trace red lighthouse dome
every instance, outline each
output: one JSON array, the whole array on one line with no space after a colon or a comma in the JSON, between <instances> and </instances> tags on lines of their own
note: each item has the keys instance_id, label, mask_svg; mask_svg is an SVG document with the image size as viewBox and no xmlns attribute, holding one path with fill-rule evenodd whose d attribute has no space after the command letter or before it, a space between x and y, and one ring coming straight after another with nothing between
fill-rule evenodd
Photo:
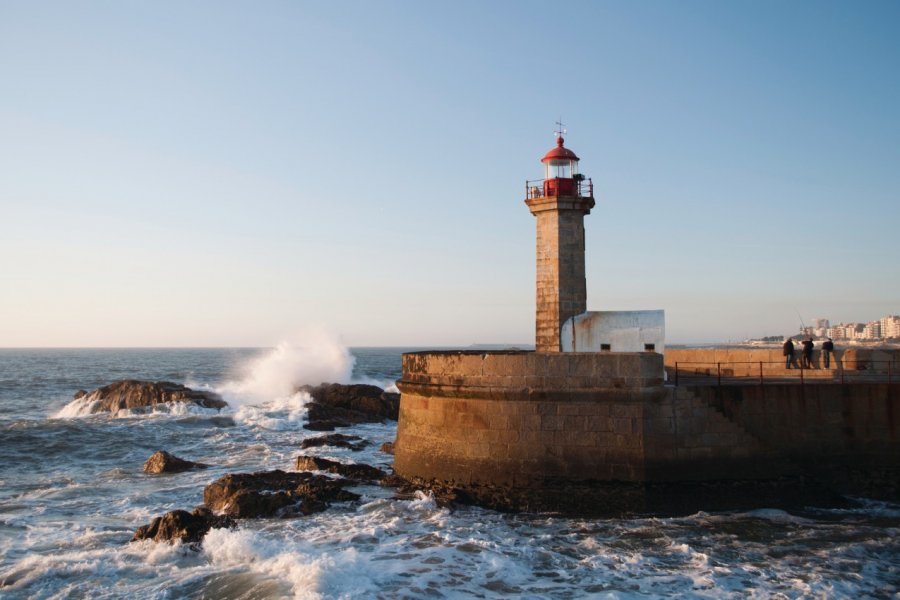
<instances>
[{"instance_id":1,"label":"red lighthouse dome","mask_svg":"<svg viewBox=\"0 0 900 600\"><path fill-rule=\"evenodd\" d=\"M564 161L568 162L573 161L577 162L580 160L573 151L564 147L564 138L560 135L557 139L557 146L545 154L542 160L545 164L549 161L561 162Z\"/></svg>"},{"instance_id":2,"label":"red lighthouse dome","mask_svg":"<svg viewBox=\"0 0 900 600\"><path fill-rule=\"evenodd\" d=\"M579 196L579 182L584 178L578 174L578 165L579 159L573 151L565 147L562 135L557 135L557 146L545 154L541 161L545 166L544 196Z\"/></svg>"}]
</instances>

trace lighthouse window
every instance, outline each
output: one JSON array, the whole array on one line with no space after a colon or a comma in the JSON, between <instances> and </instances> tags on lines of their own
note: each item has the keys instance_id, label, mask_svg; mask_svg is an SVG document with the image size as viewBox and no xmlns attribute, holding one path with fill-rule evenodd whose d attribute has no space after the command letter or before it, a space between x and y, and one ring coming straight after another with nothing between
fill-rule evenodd
<instances>
[{"instance_id":1,"label":"lighthouse window","mask_svg":"<svg viewBox=\"0 0 900 600\"><path fill-rule=\"evenodd\" d=\"M547 164L547 178L571 178L571 163L568 161L555 161Z\"/></svg>"}]
</instances>

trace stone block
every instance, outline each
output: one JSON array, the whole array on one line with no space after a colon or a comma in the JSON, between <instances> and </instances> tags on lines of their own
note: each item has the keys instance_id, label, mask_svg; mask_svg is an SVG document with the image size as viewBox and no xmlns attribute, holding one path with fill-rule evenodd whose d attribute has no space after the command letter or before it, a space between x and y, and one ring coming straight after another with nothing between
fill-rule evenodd
<instances>
[{"instance_id":1,"label":"stone block","mask_svg":"<svg viewBox=\"0 0 900 600\"><path fill-rule=\"evenodd\" d=\"M634 423L634 419L626 417L611 417L612 431L618 434L630 434L634 433L633 429Z\"/></svg>"},{"instance_id":2,"label":"stone block","mask_svg":"<svg viewBox=\"0 0 900 600\"><path fill-rule=\"evenodd\" d=\"M515 429L506 429L508 430L497 431L495 436L498 441L508 444L517 444L520 440L520 431Z\"/></svg>"},{"instance_id":3,"label":"stone block","mask_svg":"<svg viewBox=\"0 0 900 600\"><path fill-rule=\"evenodd\" d=\"M684 419L690 418L693 414L691 405L688 401L679 399L674 405L674 412L676 419L680 421Z\"/></svg>"},{"instance_id":4,"label":"stone block","mask_svg":"<svg viewBox=\"0 0 900 600\"><path fill-rule=\"evenodd\" d=\"M597 401L585 401L581 402L576 402L572 403L575 413L582 416L589 416L607 414L608 412L608 407L604 405L604 403Z\"/></svg>"},{"instance_id":5,"label":"stone block","mask_svg":"<svg viewBox=\"0 0 900 600\"><path fill-rule=\"evenodd\" d=\"M610 409L612 417L621 417L634 418L642 416L642 405L636 402L624 403L619 402L611 405Z\"/></svg>"},{"instance_id":6,"label":"stone block","mask_svg":"<svg viewBox=\"0 0 900 600\"><path fill-rule=\"evenodd\" d=\"M670 417L656 417L658 418L649 419L645 421L648 425L648 429L654 433L661 434L676 434L675 420Z\"/></svg>"},{"instance_id":7,"label":"stone block","mask_svg":"<svg viewBox=\"0 0 900 600\"><path fill-rule=\"evenodd\" d=\"M594 355L592 375L595 381L600 382L607 381L618 375L618 360L615 354L611 353L601 353Z\"/></svg>"},{"instance_id":8,"label":"stone block","mask_svg":"<svg viewBox=\"0 0 900 600\"><path fill-rule=\"evenodd\" d=\"M574 415L569 415L567 416L563 416L563 426L565 431L569 432L573 432L580 435L588 429L588 421L584 416Z\"/></svg>"},{"instance_id":9,"label":"stone block","mask_svg":"<svg viewBox=\"0 0 900 600\"><path fill-rule=\"evenodd\" d=\"M494 430L505 430L509 429L510 416L503 414L499 414L495 411L491 411L487 416L489 423L489 429Z\"/></svg>"},{"instance_id":10,"label":"stone block","mask_svg":"<svg viewBox=\"0 0 900 600\"><path fill-rule=\"evenodd\" d=\"M606 416L587 416L587 429L596 432L607 432L612 431L612 426L610 422L610 418Z\"/></svg>"},{"instance_id":11,"label":"stone block","mask_svg":"<svg viewBox=\"0 0 900 600\"><path fill-rule=\"evenodd\" d=\"M659 378L664 371L663 356L655 353L645 353L640 355L640 367L641 369L640 376L645 379L652 379Z\"/></svg>"},{"instance_id":12,"label":"stone block","mask_svg":"<svg viewBox=\"0 0 900 600\"><path fill-rule=\"evenodd\" d=\"M509 450L509 446L507 443L499 442L491 442L488 444L489 450L489 456L493 459L500 459L507 458L510 454Z\"/></svg>"},{"instance_id":13,"label":"stone block","mask_svg":"<svg viewBox=\"0 0 900 600\"><path fill-rule=\"evenodd\" d=\"M541 415L541 431L561 431L564 427L565 418L554 414L555 415Z\"/></svg>"},{"instance_id":14,"label":"stone block","mask_svg":"<svg viewBox=\"0 0 900 600\"><path fill-rule=\"evenodd\" d=\"M528 372L527 367L527 359L525 354L493 353L486 353L482 362L483 371L483 375L513 376L523 376Z\"/></svg>"},{"instance_id":15,"label":"stone block","mask_svg":"<svg viewBox=\"0 0 900 600\"><path fill-rule=\"evenodd\" d=\"M594 372L595 354L569 353L568 375L571 377L585 378L589 380L593 378Z\"/></svg>"},{"instance_id":16,"label":"stone block","mask_svg":"<svg viewBox=\"0 0 900 600\"><path fill-rule=\"evenodd\" d=\"M617 361L618 367L616 376L621 377L637 379L641 379L641 354L633 353L617 353Z\"/></svg>"}]
</instances>

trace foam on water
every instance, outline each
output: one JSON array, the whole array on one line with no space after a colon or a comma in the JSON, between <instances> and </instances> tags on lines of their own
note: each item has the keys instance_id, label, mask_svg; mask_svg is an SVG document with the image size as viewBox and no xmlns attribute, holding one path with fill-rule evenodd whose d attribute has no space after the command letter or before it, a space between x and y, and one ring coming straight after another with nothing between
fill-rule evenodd
<instances>
[{"instance_id":1,"label":"foam on water","mask_svg":"<svg viewBox=\"0 0 900 600\"><path fill-rule=\"evenodd\" d=\"M246 404L239 405L234 414L235 421L248 426L254 426L269 430L278 431L299 430L305 420L307 413L306 405L312 399L307 392L297 392L291 395L279 397L267 402L263 402L258 405Z\"/></svg>"},{"instance_id":2,"label":"foam on water","mask_svg":"<svg viewBox=\"0 0 900 600\"><path fill-rule=\"evenodd\" d=\"M248 570L259 575L273 578L289 586L294 598L306 600L317 600L323 598L354 598L377 591L377 586L372 580L372 573L366 564L360 561L358 552L352 546L326 555L301 540L275 539L255 531L240 530L213 530L203 541L203 552L214 566L223 569Z\"/></svg>"}]
</instances>

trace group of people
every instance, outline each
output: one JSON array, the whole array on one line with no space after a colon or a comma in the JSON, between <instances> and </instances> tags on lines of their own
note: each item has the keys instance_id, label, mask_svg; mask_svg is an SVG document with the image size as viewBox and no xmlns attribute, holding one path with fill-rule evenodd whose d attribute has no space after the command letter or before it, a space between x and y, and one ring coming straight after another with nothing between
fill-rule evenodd
<instances>
[{"instance_id":1,"label":"group of people","mask_svg":"<svg viewBox=\"0 0 900 600\"><path fill-rule=\"evenodd\" d=\"M813 340L811 338L802 341L802 355L801 368L809 369L813 368L812 359L814 345ZM792 339L789 336L783 345L783 353L785 357L785 365L786 369L791 369L793 364L794 356L794 345ZM830 368L830 361L831 355L834 351L833 339L829 338L822 343L821 350L823 358L823 365L826 369Z\"/></svg>"}]
</instances>

